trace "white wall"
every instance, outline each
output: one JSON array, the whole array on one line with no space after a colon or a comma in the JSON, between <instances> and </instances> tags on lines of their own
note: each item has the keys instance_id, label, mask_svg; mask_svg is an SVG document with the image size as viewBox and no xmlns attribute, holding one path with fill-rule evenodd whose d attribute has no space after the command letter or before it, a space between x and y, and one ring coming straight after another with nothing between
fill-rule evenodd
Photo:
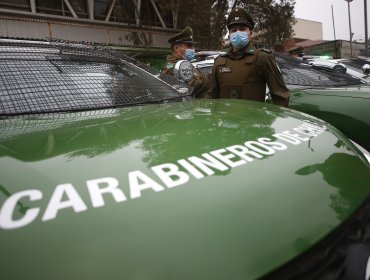
<instances>
[{"instance_id":1,"label":"white wall","mask_svg":"<svg viewBox=\"0 0 370 280\"><path fill-rule=\"evenodd\" d=\"M295 35L292 37L299 38L313 40L323 40L323 32L322 23L320 22L313 21L302 19L296 18L297 21L293 28Z\"/></svg>"}]
</instances>

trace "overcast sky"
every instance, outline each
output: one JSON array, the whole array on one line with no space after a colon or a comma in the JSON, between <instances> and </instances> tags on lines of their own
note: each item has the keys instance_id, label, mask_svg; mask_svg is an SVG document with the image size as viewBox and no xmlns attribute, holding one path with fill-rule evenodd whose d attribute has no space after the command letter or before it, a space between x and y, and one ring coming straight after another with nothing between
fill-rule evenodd
<instances>
[{"instance_id":1,"label":"overcast sky","mask_svg":"<svg viewBox=\"0 0 370 280\"><path fill-rule=\"evenodd\" d=\"M323 31L323 40L334 40L334 35L331 6L333 5L336 39L349 40L348 3L344 0L296 0L295 11L295 17L298 18L320 22L322 23ZM354 0L350 3L351 21L352 34L354 33L353 39L357 39L361 38L364 39L365 31L364 6L364 0ZM370 36L369 24L370 8L370 4L368 0L367 4L368 24L368 36Z\"/></svg>"}]
</instances>

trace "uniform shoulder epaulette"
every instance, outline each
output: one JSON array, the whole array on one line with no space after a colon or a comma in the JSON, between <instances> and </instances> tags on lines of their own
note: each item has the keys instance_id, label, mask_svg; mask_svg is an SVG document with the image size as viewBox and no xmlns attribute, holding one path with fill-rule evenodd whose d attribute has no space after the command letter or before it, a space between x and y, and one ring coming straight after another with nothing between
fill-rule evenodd
<instances>
[{"instance_id":1,"label":"uniform shoulder epaulette","mask_svg":"<svg viewBox=\"0 0 370 280\"><path fill-rule=\"evenodd\" d=\"M214 60L214 63L218 65L224 64L227 60L227 55L221 55L217 56Z\"/></svg>"},{"instance_id":2,"label":"uniform shoulder epaulette","mask_svg":"<svg viewBox=\"0 0 370 280\"><path fill-rule=\"evenodd\" d=\"M173 69L174 68L174 64L172 63L168 63L170 64L166 64L164 68L164 69L169 70Z\"/></svg>"},{"instance_id":3,"label":"uniform shoulder epaulette","mask_svg":"<svg viewBox=\"0 0 370 280\"><path fill-rule=\"evenodd\" d=\"M272 52L273 51L266 49L262 48L258 50L271 54Z\"/></svg>"}]
</instances>

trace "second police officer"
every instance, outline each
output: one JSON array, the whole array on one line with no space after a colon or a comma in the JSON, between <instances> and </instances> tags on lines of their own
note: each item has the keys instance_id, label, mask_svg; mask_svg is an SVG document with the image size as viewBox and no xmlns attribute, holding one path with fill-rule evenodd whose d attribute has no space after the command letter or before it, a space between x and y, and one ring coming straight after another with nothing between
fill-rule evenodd
<instances>
[{"instance_id":1,"label":"second police officer","mask_svg":"<svg viewBox=\"0 0 370 280\"><path fill-rule=\"evenodd\" d=\"M194 46L196 43L193 39L193 31L191 27L187 27L179 33L171 37L168 41L171 45L171 55L168 55L164 66L161 71L162 75L163 74L174 76L174 68L177 62L181 60L185 60L190 61L195 58L195 53ZM194 88L193 96L198 98L200 97L204 97L206 91L209 90L210 86L209 80L207 76L203 75L196 69L194 69L194 77L188 84Z\"/></svg>"},{"instance_id":2,"label":"second police officer","mask_svg":"<svg viewBox=\"0 0 370 280\"><path fill-rule=\"evenodd\" d=\"M227 53L219 56L215 61L211 74L212 84L211 88L207 93L207 97L214 98L236 98L260 101L264 102L266 94L266 84L269 88L273 103L279 105L287 107L289 100L289 91L286 86L275 59L271 52L263 49L256 49L251 42L253 37L254 21L248 12L241 8L234 8L227 19L227 25L229 32L229 37L231 45Z\"/></svg>"}]
</instances>

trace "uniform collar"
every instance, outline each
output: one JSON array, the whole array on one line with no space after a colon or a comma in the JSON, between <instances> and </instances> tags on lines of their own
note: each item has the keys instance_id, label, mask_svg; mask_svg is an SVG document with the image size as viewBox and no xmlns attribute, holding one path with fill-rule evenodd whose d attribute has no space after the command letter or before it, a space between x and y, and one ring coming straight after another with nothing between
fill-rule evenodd
<instances>
[{"instance_id":1,"label":"uniform collar","mask_svg":"<svg viewBox=\"0 0 370 280\"><path fill-rule=\"evenodd\" d=\"M176 57L172 55L167 55L167 62L176 62L180 60L181 59L179 59Z\"/></svg>"},{"instance_id":2,"label":"uniform collar","mask_svg":"<svg viewBox=\"0 0 370 280\"><path fill-rule=\"evenodd\" d=\"M232 46L230 47L228 52L227 54L230 58L239 59L243 57L245 55L253 55L255 52L256 48L252 45L247 45L247 46L243 48L237 52L232 52Z\"/></svg>"}]
</instances>

